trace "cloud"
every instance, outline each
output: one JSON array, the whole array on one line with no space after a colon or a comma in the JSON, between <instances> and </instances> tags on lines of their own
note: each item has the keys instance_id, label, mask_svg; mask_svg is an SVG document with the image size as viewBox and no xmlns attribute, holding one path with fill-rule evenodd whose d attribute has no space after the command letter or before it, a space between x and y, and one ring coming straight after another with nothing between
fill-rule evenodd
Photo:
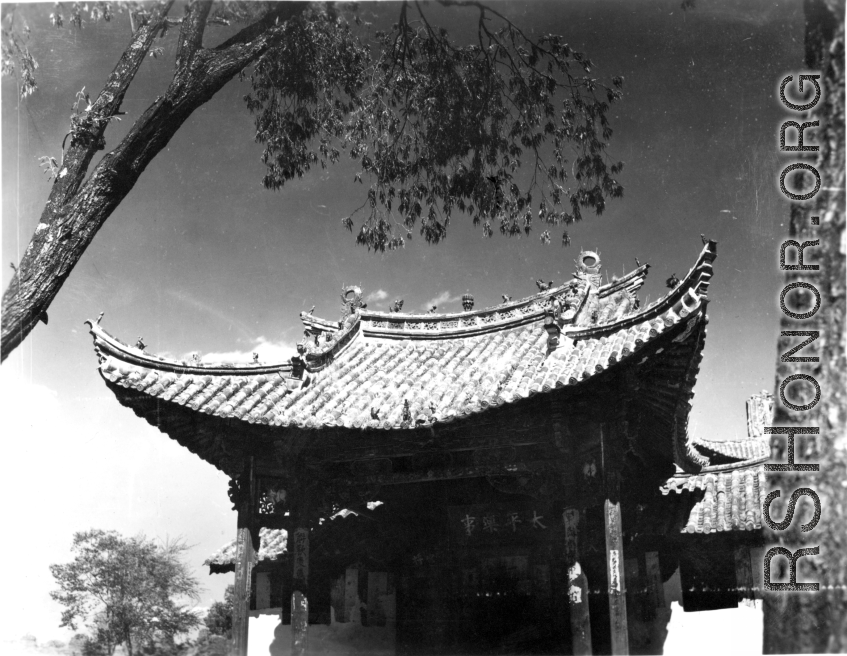
<instances>
[{"instance_id":1,"label":"cloud","mask_svg":"<svg viewBox=\"0 0 847 656\"><path fill-rule=\"evenodd\" d=\"M68 471L82 471L74 447L80 443L73 422L68 420L68 408L64 407L56 391L15 372L6 365L0 372L0 391L3 401L1 430L7 438L4 442L4 460L9 463L38 463L38 471L24 467L7 467L0 489L5 499L11 499L26 490L26 503L7 503L4 507L4 524L10 527L26 527L28 545L23 552L10 544L0 544L0 558L5 562L15 559L16 566L4 572L4 589L16 591L14 603L5 605L0 633L0 651L4 654L24 654L16 645L5 641L16 640L27 632L39 637L62 638L69 632L57 628L61 607L47 595L56 585L46 564L62 561L69 552L59 542L66 540L70 543L70 531L65 517L51 519L49 531L27 524L28 518L36 508L57 508L64 484L74 485L67 480ZM69 511L57 513L66 516L74 514ZM76 526L75 531L88 526Z\"/></svg>"},{"instance_id":2,"label":"cloud","mask_svg":"<svg viewBox=\"0 0 847 656\"><path fill-rule=\"evenodd\" d=\"M451 296L449 290L445 290L420 306L427 311L434 305L439 307L461 301L461 295Z\"/></svg>"},{"instance_id":3,"label":"cloud","mask_svg":"<svg viewBox=\"0 0 847 656\"><path fill-rule=\"evenodd\" d=\"M296 355L296 349L294 345L284 340L276 341L269 340L263 336L259 336L251 341L252 346L245 350L236 350L225 352L213 352L201 354L200 360L204 363L252 363L254 352L258 354L260 362L267 364L274 364L288 361L292 356ZM182 355L181 359L190 360L192 353Z\"/></svg>"},{"instance_id":4,"label":"cloud","mask_svg":"<svg viewBox=\"0 0 847 656\"><path fill-rule=\"evenodd\" d=\"M179 303L188 305L198 311L204 312L213 317L225 325L230 325L236 328L244 338L251 339L247 336L254 334L247 324L232 316L232 314L224 312L218 308L193 297L184 292L170 289L165 292L168 296L174 299Z\"/></svg>"},{"instance_id":5,"label":"cloud","mask_svg":"<svg viewBox=\"0 0 847 656\"><path fill-rule=\"evenodd\" d=\"M368 294L365 298L365 302L368 303L378 302L386 300L390 296L384 289L379 289L375 291Z\"/></svg>"}]
</instances>

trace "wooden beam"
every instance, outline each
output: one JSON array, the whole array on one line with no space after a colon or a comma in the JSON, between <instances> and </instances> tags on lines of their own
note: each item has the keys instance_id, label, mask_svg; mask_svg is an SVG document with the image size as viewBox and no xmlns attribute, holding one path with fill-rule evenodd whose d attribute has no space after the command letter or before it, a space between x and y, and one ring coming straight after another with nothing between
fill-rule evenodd
<instances>
[{"instance_id":1,"label":"wooden beam","mask_svg":"<svg viewBox=\"0 0 847 656\"><path fill-rule=\"evenodd\" d=\"M619 495L617 491L618 485L615 476L607 476L607 497L604 503L606 554L612 654L619 655L629 654L627 614L625 590L624 560L620 504Z\"/></svg>"},{"instance_id":2,"label":"wooden beam","mask_svg":"<svg viewBox=\"0 0 847 656\"><path fill-rule=\"evenodd\" d=\"M563 514L563 519L565 526L565 553L568 581L568 603L571 631L571 650L574 656L592 656L592 651L587 579L578 560L578 536L579 512L575 509L566 509Z\"/></svg>"}]
</instances>

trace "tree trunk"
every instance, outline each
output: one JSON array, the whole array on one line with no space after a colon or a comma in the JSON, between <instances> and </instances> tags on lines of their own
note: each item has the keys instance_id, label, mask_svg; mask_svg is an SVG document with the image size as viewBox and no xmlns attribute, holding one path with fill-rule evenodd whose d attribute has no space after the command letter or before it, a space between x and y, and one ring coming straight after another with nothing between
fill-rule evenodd
<instances>
[{"instance_id":1,"label":"tree trunk","mask_svg":"<svg viewBox=\"0 0 847 656\"><path fill-rule=\"evenodd\" d=\"M847 648L847 555L844 550L844 533L847 522L847 491L842 482L847 479L847 432L847 365L845 358L845 255L843 250L845 225L844 202L845 170L844 93L844 3L838 0L806 0L806 62L797 72L821 72L822 99L811 118L821 120L816 141L821 147L816 167L821 175L821 190L810 203L792 205L789 238L801 241L821 239L814 261L820 263L820 272L812 281L821 294L821 311L806 321L781 320L781 330L820 330L818 353L821 362L809 371L819 383L822 395L819 404L809 413L791 413L776 402L775 426L818 426L821 433L813 438L798 439L798 460L820 464L817 472L770 472L769 489L781 489L783 499L799 487L809 487L821 498L821 521L811 532L801 533L797 519L787 531L770 535L775 543L792 551L819 545L820 555L798 559L797 582L819 582L820 590L812 592L769 592L764 595L764 653L843 653ZM779 362L777 385L800 367ZM777 357L796 344L796 338L780 338ZM819 216L819 227L811 226L811 216ZM774 507L774 516L779 517L781 512Z\"/></svg>"},{"instance_id":2,"label":"tree trunk","mask_svg":"<svg viewBox=\"0 0 847 656\"><path fill-rule=\"evenodd\" d=\"M55 183L40 223L3 297L2 336L0 343L0 362L18 346L40 320L47 322L47 309L96 234L133 187L144 170L195 110L209 100L231 79L270 48L280 31L278 24L302 12L303 3L278 3L263 17L215 49L205 49L200 46L211 1L189 4L180 31L175 74L168 90L145 111L118 147L104 157L81 188L80 183L94 154L102 145L103 120L80 145L82 152L71 149L66 157L72 168ZM138 30L98 99L110 119L162 24L152 21ZM161 6L155 20L163 21L171 0Z\"/></svg>"}]
</instances>

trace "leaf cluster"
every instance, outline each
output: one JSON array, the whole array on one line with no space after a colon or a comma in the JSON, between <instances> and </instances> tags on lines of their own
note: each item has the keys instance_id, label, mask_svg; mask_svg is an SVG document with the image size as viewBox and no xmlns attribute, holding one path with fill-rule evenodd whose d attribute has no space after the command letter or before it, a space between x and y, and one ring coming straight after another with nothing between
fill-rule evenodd
<instances>
[{"instance_id":1,"label":"leaf cluster","mask_svg":"<svg viewBox=\"0 0 847 656\"><path fill-rule=\"evenodd\" d=\"M230 585L226 588L223 601L216 601L210 607L208 612L203 621L210 634L230 638L232 637L232 621L234 601L234 586Z\"/></svg>"},{"instance_id":2,"label":"leaf cluster","mask_svg":"<svg viewBox=\"0 0 847 656\"><path fill-rule=\"evenodd\" d=\"M19 94L22 99L34 93L37 88L35 73L39 65L30 52L26 44L30 36L30 29L26 22L16 23L16 15L13 7L3 6L2 11L2 27L0 27L0 72L3 76L15 76L20 72L20 85Z\"/></svg>"},{"instance_id":3,"label":"leaf cluster","mask_svg":"<svg viewBox=\"0 0 847 656\"><path fill-rule=\"evenodd\" d=\"M323 167L338 161L344 150L359 164L354 180L368 184L365 203L342 223L352 231L354 214L363 214L356 241L378 252L402 247L416 226L428 244L444 240L454 210L468 214L485 236L529 234L534 223L566 226L581 219L585 210L604 211L606 199L623 195L616 177L623 165L608 160L605 147L613 132L606 117L610 104L621 98L622 78L614 78L609 86L591 76L592 61L553 34L533 40L495 9L479 2L441 2L477 11L476 42L457 44L444 29L431 24L420 5L403 3L398 22L388 31L374 31L354 13L350 21L335 7L316 6L288 24L278 44L261 58L248 75L252 90L244 97L248 108L255 116L256 140L263 144L264 186L274 190L318 164ZM550 233L545 229L540 238L548 243Z\"/></svg>"},{"instance_id":4,"label":"leaf cluster","mask_svg":"<svg viewBox=\"0 0 847 656\"><path fill-rule=\"evenodd\" d=\"M180 558L188 547L179 541L160 545L143 537L126 538L113 531L91 530L74 534L71 550L75 557L70 563L51 565L50 569L59 589L50 593L52 598L65 607L61 617L61 625L76 630L81 622L86 622L92 643L108 650L115 645L124 644L131 654L134 646L140 648L168 640L197 626L200 622L195 613L180 602L185 599L197 600L199 585Z\"/></svg>"}]
</instances>

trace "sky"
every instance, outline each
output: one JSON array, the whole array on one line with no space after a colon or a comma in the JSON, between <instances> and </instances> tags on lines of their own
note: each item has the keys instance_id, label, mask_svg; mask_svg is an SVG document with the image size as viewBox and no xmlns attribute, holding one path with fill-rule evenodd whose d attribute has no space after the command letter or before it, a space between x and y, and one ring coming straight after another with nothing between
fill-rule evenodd
<instances>
[{"instance_id":1,"label":"sky","mask_svg":"<svg viewBox=\"0 0 847 656\"><path fill-rule=\"evenodd\" d=\"M97 360L83 322L105 311L102 326L129 344L142 335L148 352L180 357L196 352L206 359L248 359L254 350L267 362L287 360L302 332L298 313L315 305L315 315L337 319L342 285L359 284L375 310L403 298L406 310L460 311L462 294L470 290L478 308L534 294L536 278L560 283L570 278L580 248L597 250L609 276L635 268L635 258L652 266L641 300L664 296L668 276L683 277L702 249L701 234L718 241L706 344L689 423L692 434L711 439L739 439L746 435L744 402L751 393L773 388L778 328L778 245L787 233L788 204L777 189L787 155L778 152L778 128L786 118L777 89L785 74L802 72L803 19L801 2L699 0L694 10L681 11L680 0L606 1L498 2L495 6L531 34L557 33L596 62L592 73L601 78L624 76L624 99L610 109L612 158L624 160L624 196L569 230L573 245L563 249L554 228L550 245L541 244L538 229L527 238L485 237L463 215L455 214L444 243L429 247L418 234L400 251L376 255L359 246L339 221L364 200L349 163L314 171L274 192L262 189L261 147L253 141L253 122L241 99L248 85L235 80L192 115L100 231L49 310L49 325L40 324L0 368L4 462L4 589L15 592L0 629L0 641L31 633L40 641L71 637L59 624L60 606L51 601L49 564L68 561L73 532L97 527L160 540L181 537L192 547L187 556L205 588L199 606L221 599L232 575L209 576L202 560L235 536L235 516L227 497L227 477L121 407L97 373ZM33 30L29 45L38 63L38 92L20 102L12 78L2 80L2 281L4 289L38 221L51 185L37 161L44 154L59 159L76 91L98 91L130 38L128 18L119 15L112 23L57 30L48 26L52 3L17 8ZM126 116L106 132L108 150L169 82L174 60L174 37L162 42L163 56L145 61L122 106ZM429 17L461 37L475 19L473 11L431 7ZM360 4L362 17L387 26L397 16L398 4ZM226 32L210 28L206 46L222 41Z\"/></svg>"}]
</instances>

